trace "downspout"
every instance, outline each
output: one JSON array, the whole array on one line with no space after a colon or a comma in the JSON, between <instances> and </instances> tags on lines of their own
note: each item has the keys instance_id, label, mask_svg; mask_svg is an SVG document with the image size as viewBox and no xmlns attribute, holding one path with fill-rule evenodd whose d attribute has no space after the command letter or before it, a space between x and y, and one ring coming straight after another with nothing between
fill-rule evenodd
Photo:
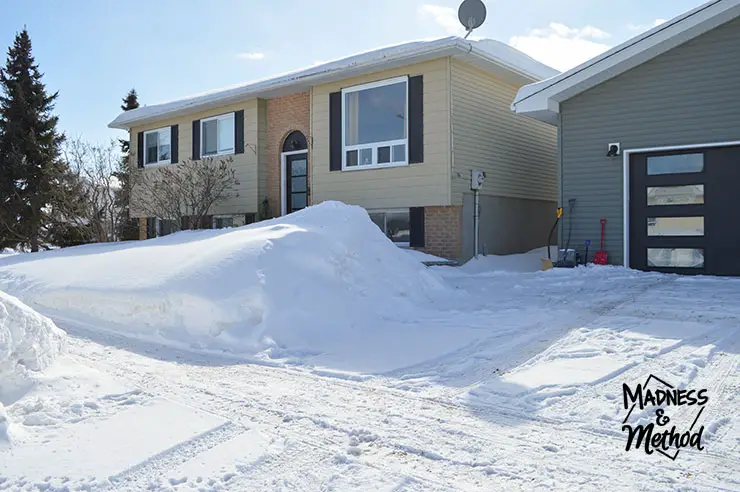
<instances>
[{"instance_id":1,"label":"downspout","mask_svg":"<svg viewBox=\"0 0 740 492\"><path fill-rule=\"evenodd\" d=\"M314 194L313 192L314 182L313 169L314 165L313 160L314 138L313 127L314 126L313 122L314 110L313 106L314 96L314 86L309 87L309 125L308 148L308 201L307 205L313 205Z\"/></svg>"}]
</instances>

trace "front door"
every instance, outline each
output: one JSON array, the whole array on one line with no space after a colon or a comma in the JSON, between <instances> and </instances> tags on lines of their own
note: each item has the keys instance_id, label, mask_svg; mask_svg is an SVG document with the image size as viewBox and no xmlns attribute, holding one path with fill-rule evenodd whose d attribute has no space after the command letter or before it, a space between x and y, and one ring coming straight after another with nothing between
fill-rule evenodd
<instances>
[{"instance_id":1,"label":"front door","mask_svg":"<svg viewBox=\"0 0 740 492\"><path fill-rule=\"evenodd\" d=\"M630 266L637 269L689 274L740 275L740 209L737 205L737 190L740 183L740 147L724 147L631 155L630 163Z\"/></svg>"},{"instance_id":2,"label":"front door","mask_svg":"<svg viewBox=\"0 0 740 492\"><path fill-rule=\"evenodd\" d=\"M308 156L306 152L298 154L286 155L286 170L285 174L286 178L286 213L291 213L295 211L303 209L307 206L308 187L307 176L307 166Z\"/></svg>"}]
</instances>

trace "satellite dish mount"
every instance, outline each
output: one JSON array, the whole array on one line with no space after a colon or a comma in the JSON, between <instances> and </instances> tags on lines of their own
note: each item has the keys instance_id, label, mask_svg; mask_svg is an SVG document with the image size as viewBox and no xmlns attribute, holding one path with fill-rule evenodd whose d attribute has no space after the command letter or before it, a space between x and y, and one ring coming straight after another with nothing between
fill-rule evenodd
<instances>
[{"instance_id":1,"label":"satellite dish mount","mask_svg":"<svg viewBox=\"0 0 740 492\"><path fill-rule=\"evenodd\" d=\"M484 22L486 18L486 8L484 4L481 0L464 0L460 6L458 12L458 19L466 30L465 38L466 40L473 30L481 26Z\"/></svg>"}]
</instances>

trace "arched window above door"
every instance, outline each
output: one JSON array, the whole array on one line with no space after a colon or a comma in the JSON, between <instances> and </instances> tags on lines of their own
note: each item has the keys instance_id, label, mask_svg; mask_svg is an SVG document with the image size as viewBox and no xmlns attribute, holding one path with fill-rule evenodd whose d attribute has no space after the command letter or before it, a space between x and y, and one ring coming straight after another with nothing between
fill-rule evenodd
<instances>
[{"instance_id":1,"label":"arched window above door","mask_svg":"<svg viewBox=\"0 0 740 492\"><path fill-rule=\"evenodd\" d=\"M286 138L284 142L282 152L293 152L307 149L307 141L305 137L302 132L298 131L292 131Z\"/></svg>"}]
</instances>

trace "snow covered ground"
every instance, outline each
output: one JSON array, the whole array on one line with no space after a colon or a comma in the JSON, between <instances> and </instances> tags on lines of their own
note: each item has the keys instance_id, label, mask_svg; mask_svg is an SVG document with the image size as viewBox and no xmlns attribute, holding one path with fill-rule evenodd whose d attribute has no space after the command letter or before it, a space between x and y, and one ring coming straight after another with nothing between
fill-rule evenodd
<instances>
[{"instance_id":1,"label":"snow covered ground","mask_svg":"<svg viewBox=\"0 0 740 492\"><path fill-rule=\"evenodd\" d=\"M68 333L66 353L44 371L19 398L4 400L13 440L0 445L0 490L518 490L557 489L624 490L740 490L740 279L687 278L602 267L536 272L538 253L502 259L488 258L467 267L422 267L420 258L391 246L358 210L330 204L295 216L230 231L189 232L148 242L93 246L0 259L0 287L47 315ZM705 428L703 451L683 450L676 460L624 449L622 385L643 382L652 373L681 388L706 388L710 399L700 419ZM652 418L638 409L629 421Z\"/></svg>"}]
</instances>

